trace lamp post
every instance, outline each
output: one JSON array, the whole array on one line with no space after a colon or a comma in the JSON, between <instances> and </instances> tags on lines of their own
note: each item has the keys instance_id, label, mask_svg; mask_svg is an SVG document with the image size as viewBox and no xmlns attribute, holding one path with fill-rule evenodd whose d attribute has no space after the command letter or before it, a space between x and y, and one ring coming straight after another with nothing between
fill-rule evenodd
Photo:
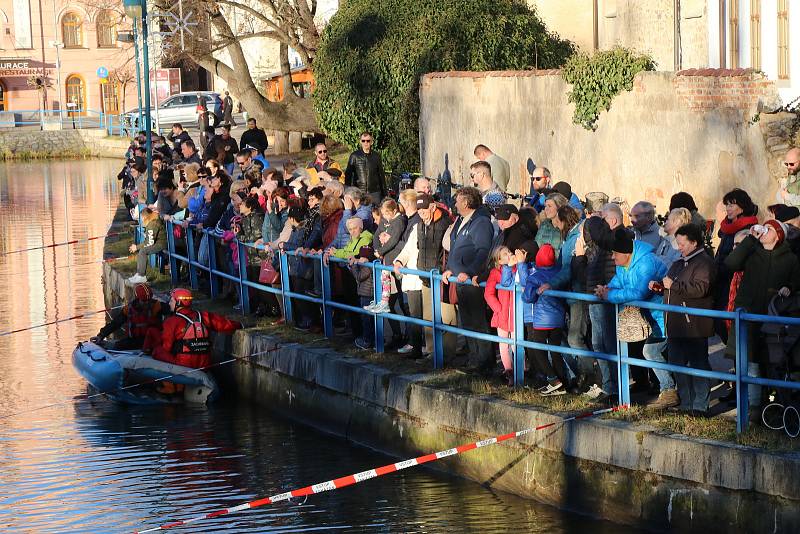
<instances>
[{"instance_id":1,"label":"lamp post","mask_svg":"<svg viewBox=\"0 0 800 534\"><path fill-rule=\"evenodd\" d=\"M50 43L56 50L56 58L57 80L58 87L57 90L57 96L59 103L59 129L63 128L63 113L64 103L61 97L62 84L61 81L61 72L60 49L64 47L64 42L52 41Z\"/></svg>"},{"instance_id":2,"label":"lamp post","mask_svg":"<svg viewBox=\"0 0 800 534\"><path fill-rule=\"evenodd\" d=\"M135 22L141 21L141 32L143 44L142 49L142 56L144 80L144 115L146 138L147 189L147 200L148 204L153 203L155 199L153 189L152 150L152 131L150 107L150 84L148 40L149 36L147 8L147 0L124 0L125 14Z\"/></svg>"},{"instance_id":3,"label":"lamp post","mask_svg":"<svg viewBox=\"0 0 800 534\"><path fill-rule=\"evenodd\" d=\"M134 126L132 117L130 124L131 129L136 128L143 124L143 113L140 68L138 37L138 21L134 19L131 31L122 31L117 33L117 41L125 43L131 43L134 48L137 97L138 120Z\"/></svg>"}]
</instances>

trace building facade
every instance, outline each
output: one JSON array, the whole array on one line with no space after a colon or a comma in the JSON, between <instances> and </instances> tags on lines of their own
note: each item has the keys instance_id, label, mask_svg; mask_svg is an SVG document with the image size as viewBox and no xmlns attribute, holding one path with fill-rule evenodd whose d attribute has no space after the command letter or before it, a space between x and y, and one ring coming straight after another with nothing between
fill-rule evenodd
<instances>
[{"instance_id":1,"label":"building facade","mask_svg":"<svg viewBox=\"0 0 800 534\"><path fill-rule=\"evenodd\" d=\"M573 41L584 51L602 50L621 45L652 54L659 70L676 71L693 68L752 68L763 72L776 83L783 102L787 104L800 96L800 2L791 0L528 0L530 6L536 9L549 29Z\"/></svg>"},{"instance_id":2,"label":"building facade","mask_svg":"<svg viewBox=\"0 0 800 534\"><path fill-rule=\"evenodd\" d=\"M132 45L118 41L118 31L130 29L129 21L125 19L122 1L85 2L58 0L0 0L0 111L20 113L33 110L78 110L85 114L100 112L117 114L136 105L136 87ZM107 78L99 77L105 70L110 74Z\"/></svg>"}]
</instances>

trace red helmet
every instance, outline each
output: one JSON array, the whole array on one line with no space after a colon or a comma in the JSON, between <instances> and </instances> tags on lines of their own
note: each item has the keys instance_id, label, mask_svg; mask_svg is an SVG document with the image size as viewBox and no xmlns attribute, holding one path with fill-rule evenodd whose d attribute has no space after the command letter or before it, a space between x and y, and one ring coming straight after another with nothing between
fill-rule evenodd
<instances>
[{"instance_id":1,"label":"red helmet","mask_svg":"<svg viewBox=\"0 0 800 534\"><path fill-rule=\"evenodd\" d=\"M183 288L177 288L173 289L170 295L178 304L187 306L191 304L193 298L190 290Z\"/></svg>"},{"instance_id":2,"label":"red helmet","mask_svg":"<svg viewBox=\"0 0 800 534\"><path fill-rule=\"evenodd\" d=\"M134 288L134 294L137 301L144 302L149 301L153 296L151 288L146 284L137 284Z\"/></svg>"}]
</instances>

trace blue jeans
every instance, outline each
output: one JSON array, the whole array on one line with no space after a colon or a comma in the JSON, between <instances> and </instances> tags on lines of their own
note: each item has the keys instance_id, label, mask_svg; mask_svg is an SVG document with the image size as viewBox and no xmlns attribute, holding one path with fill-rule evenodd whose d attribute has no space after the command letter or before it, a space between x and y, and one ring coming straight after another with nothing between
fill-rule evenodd
<instances>
[{"instance_id":1,"label":"blue jeans","mask_svg":"<svg viewBox=\"0 0 800 534\"><path fill-rule=\"evenodd\" d=\"M589 314L591 322L592 338L592 344L595 351L613 355L617 353L616 324L616 313L615 306L611 304L589 304ZM601 373L602 379L601 389L608 394L615 394L617 390L617 364L598 358L597 362Z\"/></svg>"},{"instance_id":2,"label":"blue jeans","mask_svg":"<svg viewBox=\"0 0 800 534\"><path fill-rule=\"evenodd\" d=\"M646 360L663 363L667 363L663 355L667 345L667 339L660 337L654 337L650 336L646 341L643 347L643 355ZM675 382L671 372L660 369L652 369L658 380L662 392L666 390L675 389Z\"/></svg>"}]
</instances>

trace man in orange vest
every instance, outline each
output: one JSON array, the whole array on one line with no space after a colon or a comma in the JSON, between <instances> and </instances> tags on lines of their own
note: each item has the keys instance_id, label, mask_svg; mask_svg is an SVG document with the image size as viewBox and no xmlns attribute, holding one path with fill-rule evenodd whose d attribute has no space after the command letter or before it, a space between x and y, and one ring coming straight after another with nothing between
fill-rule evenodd
<instances>
[{"instance_id":1,"label":"man in orange vest","mask_svg":"<svg viewBox=\"0 0 800 534\"><path fill-rule=\"evenodd\" d=\"M120 309L104 327L90 340L95 343L103 344L105 338L124 326L126 337L115 342L113 348L117 350L128 350L142 348L149 329L160 329L165 311L160 301L153 299L152 289L146 284L137 284L134 288L134 300Z\"/></svg>"},{"instance_id":2,"label":"man in orange vest","mask_svg":"<svg viewBox=\"0 0 800 534\"><path fill-rule=\"evenodd\" d=\"M153 348L153 358L159 360L193 368L205 368L211 364L211 332L229 334L242 327L241 323L232 321L221 315L205 311L197 311L192 308L192 294L189 289L177 288L171 292L169 306L175 313L164 321L159 343Z\"/></svg>"}]
</instances>

